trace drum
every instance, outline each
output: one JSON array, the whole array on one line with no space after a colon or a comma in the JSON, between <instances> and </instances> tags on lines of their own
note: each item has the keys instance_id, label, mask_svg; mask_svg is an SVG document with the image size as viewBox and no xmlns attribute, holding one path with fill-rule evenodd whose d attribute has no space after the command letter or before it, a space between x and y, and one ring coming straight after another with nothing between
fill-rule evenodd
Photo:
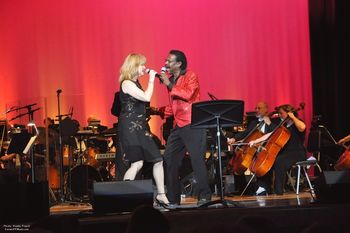
<instances>
[{"instance_id":1,"label":"drum","mask_svg":"<svg viewBox=\"0 0 350 233\"><path fill-rule=\"evenodd\" d=\"M72 158L73 150L69 145L64 145L63 148L63 165L65 166L69 166L70 164L70 160L72 164L73 160Z\"/></svg>"},{"instance_id":2,"label":"drum","mask_svg":"<svg viewBox=\"0 0 350 233\"><path fill-rule=\"evenodd\" d=\"M52 189L59 189L60 187L60 175L59 171L57 167L53 165L50 165L49 168L49 172L48 177L49 187Z\"/></svg>"},{"instance_id":3,"label":"drum","mask_svg":"<svg viewBox=\"0 0 350 233\"><path fill-rule=\"evenodd\" d=\"M92 193L92 186L94 181L102 181L102 179L100 173L93 167L89 165L78 165L71 170L71 181L67 183L71 189L72 193L75 197L82 197L86 196L91 197Z\"/></svg>"},{"instance_id":4,"label":"drum","mask_svg":"<svg viewBox=\"0 0 350 233\"><path fill-rule=\"evenodd\" d=\"M97 169L99 167L99 163L95 158L97 153L98 155L99 151L99 150L95 148L91 147L90 147L87 149L87 153L85 155L85 164L93 167Z\"/></svg>"}]
</instances>

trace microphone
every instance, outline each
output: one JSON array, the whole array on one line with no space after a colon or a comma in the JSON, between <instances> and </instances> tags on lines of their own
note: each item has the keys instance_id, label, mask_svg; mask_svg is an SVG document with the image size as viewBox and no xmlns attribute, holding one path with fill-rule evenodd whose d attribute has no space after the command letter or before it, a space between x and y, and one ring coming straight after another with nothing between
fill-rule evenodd
<instances>
[{"instance_id":1,"label":"microphone","mask_svg":"<svg viewBox=\"0 0 350 233\"><path fill-rule=\"evenodd\" d=\"M56 92L58 93L56 94L59 94L63 91L60 89L59 88Z\"/></svg>"},{"instance_id":2,"label":"microphone","mask_svg":"<svg viewBox=\"0 0 350 233\"><path fill-rule=\"evenodd\" d=\"M5 114L9 113L13 111L14 111L15 108L17 108L17 106L13 106L11 107L5 111Z\"/></svg>"},{"instance_id":3,"label":"microphone","mask_svg":"<svg viewBox=\"0 0 350 233\"><path fill-rule=\"evenodd\" d=\"M215 96L208 92L209 97L213 100L218 100Z\"/></svg>"},{"instance_id":4,"label":"microphone","mask_svg":"<svg viewBox=\"0 0 350 233\"><path fill-rule=\"evenodd\" d=\"M162 84L163 82L162 78L161 80L161 75L157 73L156 72L155 77L157 77L160 81ZM165 73L166 71L166 67L162 67L161 69L161 73ZM150 71L150 70L148 67L146 70L146 73L149 73Z\"/></svg>"}]
</instances>

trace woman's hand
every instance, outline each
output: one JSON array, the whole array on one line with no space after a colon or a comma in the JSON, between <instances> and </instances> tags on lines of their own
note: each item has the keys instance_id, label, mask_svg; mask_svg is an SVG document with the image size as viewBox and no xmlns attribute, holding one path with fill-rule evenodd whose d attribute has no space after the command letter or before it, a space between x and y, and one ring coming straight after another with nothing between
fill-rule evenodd
<instances>
[{"instance_id":1,"label":"woman's hand","mask_svg":"<svg viewBox=\"0 0 350 233\"><path fill-rule=\"evenodd\" d=\"M155 77L155 75L158 73L156 71L152 70L150 70L149 73L149 82L154 83Z\"/></svg>"}]
</instances>

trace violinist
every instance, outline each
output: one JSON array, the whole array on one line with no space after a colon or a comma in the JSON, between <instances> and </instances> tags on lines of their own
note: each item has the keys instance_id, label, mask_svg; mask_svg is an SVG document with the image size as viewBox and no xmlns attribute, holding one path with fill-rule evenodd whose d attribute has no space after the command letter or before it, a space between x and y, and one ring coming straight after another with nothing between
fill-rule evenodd
<instances>
[{"instance_id":1,"label":"violinist","mask_svg":"<svg viewBox=\"0 0 350 233\"><path fill-rule=\"evenodd\" d=\"M275 194L279 195L283 195L284 184L286 172L290 169L292 165L299 161L302 161L306 159L306 150L304 146L305 132L306 126L304 122L298 118L297 111L294 107L289 104L285 104L275 108L278 113L283 124L290 133L290 138L278 154L273 165L272 169L275 174L274 186L274 190ZM267 191L271 185L272 178L271 173L268 173L264 176L258 177L258 181L259 187L255 194L260 195L267 194ZM257 139L250 142L249 143L251 146L262 142L269 138L273 133L273 131Z\"/></svg>"}]
</instances>

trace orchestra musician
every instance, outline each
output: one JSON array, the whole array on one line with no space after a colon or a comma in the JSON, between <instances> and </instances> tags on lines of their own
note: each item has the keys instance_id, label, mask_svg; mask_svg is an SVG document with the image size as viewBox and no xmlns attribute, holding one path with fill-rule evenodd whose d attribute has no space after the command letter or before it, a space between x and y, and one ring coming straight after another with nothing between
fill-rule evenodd
<instances>
[{"instance_id":1,"label":"orchestra musician","mask_svg":"<svg viewBox=\"0 0 350 233\"><path fill-rule=\"evenodd\" d=\"M12 127L7 123L6 119L0 119L3 127L1 127L0 135L0 184L16 183L19 181L24 182L28 181L30 172L31 164L27 161L24 155L20 160L20 155L13 153L8 153L8 149L11 143L5 145L4 139L10 140L11 136L7 134L7 129L9 129Z\"/></svg>"},{"instance_id":2,"label":"orchestra musician","mask_svg":"<svg viewBox=\"0 0 350 233\"><path fill-rule=\"evenodd\" d=\"M227 142L228 144L232 144L245 138L251 131L255 129L255 128L261 121L265 122L260 125L259 130L263 133L271 132L272 130L272 126L269 114L268 104L263 101L261 101L256 104L255 110L256 114L256 119L252 120L248 125L246 130L242 132L237 133L233 135L232 133L224 135L227 137Z\"/></svg>"},{"instance_id":3,"label":"orchestra musician","mask_svg":"<svg viewBox=\"0 0 350 233\"><path fill-rule=\"evenodd\" d=\"M15 165L16 154L14 153L10 153L12 154L4 154L4 155L0 157L0 184L12 183L16 183L18 179L18 173L15 168L16 168Z\"/></svg>"},{"instance_id":4,"label":"orchestra musician","mask_svg":"<svg viewBox=\"0 0 350 233\"><path fill-rule=\"evenodd\" d=\"M306 159L306 149L304 146L305 132L306 126L304 122L300 119L298 117L297 109L289 104L284 104L286 105L281 105L275 108L278 113L283 124L290 134L290 138L284 146L279 152L276 158L272 168L274 172L274 193L278 195L283 195L286 172L290 169L292 165L299 161L302 161ZM257 195L267 195L267 191L270 189L272 181L271 172L264 175L268 177L259 177L257 178L263 181L257 183L261 185L256 192ZM274 132L273 131L253 141L249 142L250 146L256 145L261 143L268 139Z\"/></svg>"},{"instance_id":5,"label":"orchestra musician","mask_svg":"<svg viewBox=\"0 0 350 233\"><path fill-rule=\"evenodd\" d=\"M124 153L119 139L118 132L113 138L113 142L114 146L116 149L115 155L115 159L114 164L115 162L114 170L114 174L115 180L121 181L124 177L125 173L129 167L129 164L125 161L124 157ZM113 103L111 109L111 114L115 116L119 119L120 114L121 110L120 91L117 91L116 93L115 91ZM113 128L118 128L118 122L114 124Z\"/></svg>"},{"instance_id":6,"label":"orchestra musician","mask_svg":"<svg viewBox=\"0 0 350 233\"><path fill-rule=\"evenodd\" d=\"M230 145L238 141L241 141L245 139L249 140L248 135L256 138L266 133L270 132L274 129L275 125L271 121L269 115L269 111L268 104L263 101L259 101L256 105L255 109L255 113L256 119L249 122L246 130L245 131L234 134L228 132L225 136L227 137L227 143ZM233 162L230 164L234 166L232 168L238 183L245 183L244 173L240 174L241 172L235 171L237 162L241 162L243 163L242 159L252 159L250 158L241 158L237 157L239 153L236 153L236 156L232 158ZM266 182L263 180L267 178L262 178L257 181L259 187L263 187ZM256 195L260 194L263 191L267 189L261 190L261 188L257 190ZM246 164L246 167L249 167L249 164ZM255 151L251 152L255 154ZM249 154L244 156L250 156ZM253 135L255 132L256 136Z\"/></svg>"},{"instance_id":7,"label":"orchestra musician","mask_svg":"<svg viewBox=\"0 0 350 233\"><path fill-rule=\"evenodd\" d=\"M108 140L104 138L99 137L97 136L109 127L102 125L101 124L101 120L99 120L96 116L92 115L90 115L87 120L88 126L83 129L86 130L91 130L94 135L93 137L88 138L86 146L91 149L95 149L96 151L97 152L102 153L106 153L108 150Z\"/></svg>"},{"instance_id":8,"label":"orchestra musician","mask_svg":"<svg viewBox=\"0 0 350 233\"><path fill-rule=\"evenodd\" d=\"M350 135L347 136L339 140L337 143L345 148L345 150L342 154L338 159L334 166L334 169L337 170L349 170L350 168L350 146L346 146L345 144L350 141Z\"/></svg>"}]
</instances>

